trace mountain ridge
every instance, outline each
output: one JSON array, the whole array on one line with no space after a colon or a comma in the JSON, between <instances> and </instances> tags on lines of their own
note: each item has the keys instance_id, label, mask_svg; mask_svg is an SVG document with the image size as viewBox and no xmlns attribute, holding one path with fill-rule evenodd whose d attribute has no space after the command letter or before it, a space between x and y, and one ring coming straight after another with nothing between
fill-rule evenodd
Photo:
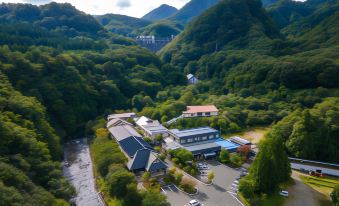
<instances>
[{"instance_id":1,"label":"mountain ridge","mask_svg":"<svg viewBox=\"0 0 339 206\"><path fill-rule=\"evenodd\" d=\"M143 19L150 21L155 21L165 19L169 17L178 11L178 9L172 6L166 4L162 4L162 5L154 9L148 13L144 15L144 16L140 18Z\"/></svg>"}]
</instances>

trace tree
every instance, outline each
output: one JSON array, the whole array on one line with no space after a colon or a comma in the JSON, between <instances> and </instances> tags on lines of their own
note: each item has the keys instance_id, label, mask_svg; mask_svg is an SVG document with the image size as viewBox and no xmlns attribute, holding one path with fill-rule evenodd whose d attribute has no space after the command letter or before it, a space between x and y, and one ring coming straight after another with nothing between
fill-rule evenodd
<instances>
[{"instance_id":1,"label":"tree","mask_svg":"<svg viewBox=\"0 0 339 206\"><path fill-rule=\"evenodd\" d=\"M230 161L234 166L239 167L242 165L242 160L240 155L236 153L232 153L230 156Z\"/></svg>"},{"instance_id":2,"label":"tree","mask_svg":"<svg viewBox=\"0 0 339 206\"><path fill-rule=\"evenodd\" d=\"M143 195L142 206L170 206L170 205L167 201L165 196L157 191L150 190L143 193Z\"/></svg>"},{"instance_id":3,"label":"tree","mask_svg":"<svg viewBox=\"0 0 339 206\"><path fill-rule=\"evenodd\" d=\"M208 181L211 183L213 180L215 176L213 171L210 171L208 174Z\"/></svg>"},{"instance_id":4,"label":"tree","mask_svg":"<svg viewBox=\"0 0 339 206\"><path fill-rule=\"evenodd\" d=\"M237 149L237 151L238 153L247 158L248 158L251 151L251 146L249 145L243 145L241 146Z\"/></svg>"},{"instance_id":5,"label":"tree","mask_svg":"<svg viewBox=\"0 0 339 206\"><path fill-rule=\"evenodd\" d=\"M151 177L151 173L149 172L144 172L144 174L142 176L142 180L146 182L149 181L150 177Z\"/></svg>"},{"instance_id":6,"label":"tree","mask_svg":"<svg viewBox=\"0 0 339 206\"><path fill-rule=\"evenodd\" d=\"M194 158L193 153L183 148L181 148L173 151L173 156L178 159L181 164L186 165L188 161L192 161Z\"/></svg>"},{"instance_id":7,"label":"tree","mask_svg":"<svg viewBox=\"0 0 339 206\"><path fill-rule=\"evenodd\" d=\"M221 162L224 163L224 164L229 162L230 160L230 155L228 151L224 149L222 150L221 151L219 157Z\"/></svg>"},{"instance_id":8,"label":"tree","mask_svg":"<svg viewBox=\"0 0 339 206\"><path fill-rule=\"evenodd\" d=\"M290 178L291 170L287 155L284 149L283 144L280 138L275 138L270 136L270 133L265 140L260 143L259 147L259 151L256 158L252 164L249 171L249 175L253 180L256 187L256 191L266 193L272 193L277 189L279 184L285 182Z\"/></svg>"},{"instance_id":9,"label":"tree","mask_svg":"<svg viewBox=\"0 0 339 206\"><path fill-rule=\"evenodd\" d=\"M164 139L163 138L162 134L157 134L155 138L156 141L160 142Z\"/></svg>"},{"instance_id":10,"label":"tree","mask_svg":"<svg viewBox=\"0 0 339 206\"><path fill-rule=\"evenodd\" d=\"M108 184L109 192L112 197L122 198L126 196L129 190L128 185L133 183L136 184L135 176L131 173L125 170L118 170L118 171L111 173L108 174L106 178L107 184Z\"/></svg>"},{"instance_id":11,"label":"tree","mask_svg":"<svg viewBox=\"0 0 339 206\"><path fill-rule=\"evenodd\" d=\"M253 179L248 176L243 178L239 181L239 192L241 192L244 196L244 197L248 199L252 199L254 197L255 191L255 183Z\"/></svg>"},{"instance_id":12,"label":"tree","mask_svg":"<svg viewBox=\"0 0 339 206\"><path fill-rule=\"evenodd\" d=\"M335 206L339 206L339 185L336 185L330 195L333 203L334 203Z\"/></svg>"}]
</instances>

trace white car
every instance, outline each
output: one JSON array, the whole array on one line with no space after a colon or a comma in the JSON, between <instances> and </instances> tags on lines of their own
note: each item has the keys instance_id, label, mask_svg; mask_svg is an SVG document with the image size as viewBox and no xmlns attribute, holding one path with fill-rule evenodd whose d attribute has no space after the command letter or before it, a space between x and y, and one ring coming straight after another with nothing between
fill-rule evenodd
<instances>
[{"instance_id":1,"label":"white car","mask_svg":"<svg viewBox=\"0 0 339 206\"><path fill-rule=\"evenodd\" d=\"M240 181L236 180L235 179L234 184L238 184L237 185L240 183L238 182Z\"/></svg>"},{"instance_id":2,"label":"white car","mask_svg":"<svg viewBox=\"0 0 339 206\"><path fill-rule=\"evenodd\" d=\"M283 191L279 192L280 195L286 197L290 196L289 195L289 192L287 191Z\"/></svg>"},{"instance_id":3,"label":"white car","mask_svg":"<svg viewBox=\"0 0 339 206\"><path fill-rule=\"evenodd\" d=\"M198 200L194 199L190 201L187 205L188 206L203 206L203 204L201 204Z\"/></svg>"}]
</instances>

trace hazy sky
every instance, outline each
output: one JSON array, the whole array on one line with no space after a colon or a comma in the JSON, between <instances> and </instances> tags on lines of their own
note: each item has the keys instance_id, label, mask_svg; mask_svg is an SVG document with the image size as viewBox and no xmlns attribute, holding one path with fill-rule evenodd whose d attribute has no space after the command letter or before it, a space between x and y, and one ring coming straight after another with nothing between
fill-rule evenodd
<instances>
[{"instance_id":1,"label":"hazy sky","mask_svg":"<svg viewBox=\"0 0 339 206\"><path fill-rule=\"evenodd\" d=\"M66 2L70 3L80 10L90 14L103 14L107 13L124 14L129 16L140 17L147 13L153 9L165 3L174 7L179 8L190 0L53 0L56 2ZM0 2L13 3L26 3L39 4L43 4L51 2L50 0L7 0Z\"/></svg>"}]
</instances>

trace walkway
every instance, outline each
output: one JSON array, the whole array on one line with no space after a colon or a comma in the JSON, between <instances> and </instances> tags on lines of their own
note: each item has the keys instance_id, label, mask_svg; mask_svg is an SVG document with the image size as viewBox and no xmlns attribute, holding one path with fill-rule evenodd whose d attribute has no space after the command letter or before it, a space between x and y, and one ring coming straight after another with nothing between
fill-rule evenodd
<instances>
[{"instance_id":1,"label":"walkway","mask_svg":"<svg viewBox=\"0 0 339 206\"><path fill-rule=\"evenodd\" d=\"M94 177L93 174L93 168L91 159L90 154L89 146L86 139L81 139L77 140L74 140L65 144L64 151L64 155L70 166L64 166L63 171L65 177L68 178L71 183L75 188L77 193L75 200L77 206L105 206L105 205L100 196L96 190Z\"/></svg>"},{"instance_id":2,"label":"walkway","mask_svg":"<svg viewBox=\"0 0 339 206\"><path fill-rule=\"evenodd\" d=\"M298 172L294 171L292 173L292 177L295 181L295 185L291 186L288 190L289 194L289 197L284 204L284 206L318 206L320 201L325 198L322 194L319 193L303 183L300 178Z\"/></svg>"}]
</instances>

